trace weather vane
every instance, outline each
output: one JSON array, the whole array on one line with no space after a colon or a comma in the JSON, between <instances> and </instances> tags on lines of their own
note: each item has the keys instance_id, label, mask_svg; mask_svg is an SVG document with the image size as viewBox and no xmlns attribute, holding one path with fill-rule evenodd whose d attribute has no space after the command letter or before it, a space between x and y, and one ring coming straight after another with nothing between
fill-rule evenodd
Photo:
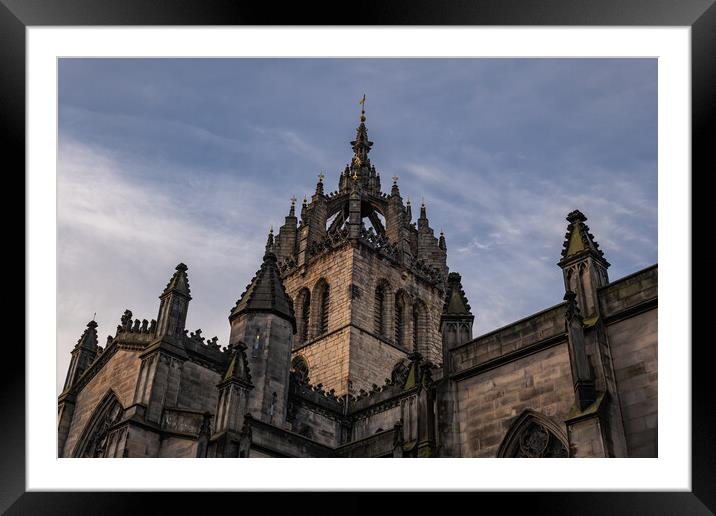
<instances>
[{"instance_id":1,"label":"weather vane","mask_svg":"<svg viewBox=\"0 0 716 516\"><path fill-rule=\"evenodd\" d=\"M362 107L362 113L365 113L365 106L366 96L365 93L359 103Z\"/></svg>"}]
</instances>

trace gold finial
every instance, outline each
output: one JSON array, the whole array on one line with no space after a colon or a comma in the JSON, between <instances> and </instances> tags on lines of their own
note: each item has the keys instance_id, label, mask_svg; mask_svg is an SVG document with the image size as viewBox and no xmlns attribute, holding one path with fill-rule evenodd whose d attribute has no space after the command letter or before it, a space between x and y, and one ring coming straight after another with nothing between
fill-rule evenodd
<instances>
[{"instance_id":1,"label":"gold finial","mask_svg":"<svg viewBox=\"0 0 716 516\"><path fill-rule=\"evenodd\" d=\"M365 107L366 95L364 94L360 102L358 103L362 106L361 111L361 115L360 119L361 123L365 122L366 119L365 114Z\"/></svg>"},{"instance_id":2,"label":"gold finial","mask_svg":"<svg viewBox=\"0 0 716 516\"><path fill-rule=\"evenodd\" d=\"M354 170L353 172L352 179L355 181L357 181L358 177L357 172L357 170Z\"/></svg>"},{"instance_id":3,"label":"gold finial","mask_svg":"<svg viewBox=\"0 0 716 516\"><path fill-rule=\"evenodd\" d=\"M354 156L352 160L354 165L359 166L363 165L362 164L362 162L359 156L355 155Z\"/></svg>"}]
</instances>

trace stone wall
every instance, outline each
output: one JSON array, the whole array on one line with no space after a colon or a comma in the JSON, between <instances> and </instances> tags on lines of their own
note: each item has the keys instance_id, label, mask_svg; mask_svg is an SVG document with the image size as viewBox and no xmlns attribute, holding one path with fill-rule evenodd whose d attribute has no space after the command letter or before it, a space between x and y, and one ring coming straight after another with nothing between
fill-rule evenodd
<instances>
[{"instance_id":1,"label":"stone wall","mask_svg":"<svg viewBox=\"0 0 716 516\"><path fill-rule=\"evenodd\" d=\"M479 337L463 345L457 347L450 353L454 373L459 373L484 364L490 361L499 359L545 340L556 338L563 335L565 330L564 319L565 308L564 304L560 304Z\"/></svg>"},{"instance_id":2,"label":"stone wall","mask_svg":"<svg viewBox=\"0 0 716 516\"><path fill-rule=\"evenodd\" d=\"M197 440L178 437L167 437L162 440L159 457L178 458L196 458L197 452Z\"/></svg>"},{"instance_id":3,"label":"stone wall","mask_svg":"<svg viewBox=\"0 0 716 516\"><path fill-rule=\"evenodd\" d=\"M325 391L335 390L337 396L347 393L347 384L349 376L349 356L350 336L351 328L347 326L340 330L315 341L293 352L292 357L300 356L304 358L309 368L309 376L311 384L315 385L322 384Z\"/></svg>"},{"instance_id":4,"label":"stone wall","mask_svg":"<svg viewBox=\"0 0 716 516\"><path fill-rule=\"evenodd\" d=\"M613 282L599 290L599 298L602 317L609 318L625 310L636 306L641 303L651 301L656 299L658 295L658 268L655 264L654 266L647 268Z\"/></svg>"},{"instance_id":5,"label":"stone wall","mask_svg":"<svg viewBox=\"0 0 716 516\"><path fill-rule=\"evenodd\" d=\"M217 407L218 393L216 386L221 381L221 375L217 372L189 361L183 364L177 407L198 411L215 413Z\"/></svg>"},{"instance_id":6,"label":"stone wall","mask_svg":"<svg viewBox=\"0 0 716 516\"><path fill-rule=\"evenodd\" d=\"M563 422L568 414L574 400L568 349L566 341L462 380L457 384L458 424L459 422L461 457L495 457L500 445L515 419L526 409L531 409L549 418L567 432Z\"/></svg>"},{"instance_id":7,"label":"stone wall","mask_svg":"<svg viewBox=\"0 0 716 516\"><path fill-rule=\"evenodd\" d=\"M392 430L394 426L402 418L401 408L400 404L386 409L365 415L357 418L353 426L352 436L352 440L357 440L364 439L383 431Z\"/></svg>"},{"instance_id":8,"label":"stone wall","mask_svg":"<svg viewBox=\"0 0 716 516\"><path fill-rule=\"evenodd\" d=\"M628 450L630 457L657 457L658 450L657 441L658 405L657 366L657 310L655 309L607 326L617 383L619 392Z\"/></svg>"},{"instance_id":9,"label":"stone wall","mask_svg":"<svg viewBox=\"0 0 716 516\"><path fill-rule=\"evenodd\" d=\"M300 405L296 407L294 418L291 423L291 431L309 438L317 442L334 448L339 445L338 438L340 435L339 423L335 417L328 416L311 408Z\"/></svg>"},{"instance_id":10,"label":"stone wall","mask_svg":"<svg viewBox=\"0 0 716 516\"><path fill-rule=\"evenodd\" d=\"M70 457L86 425L92 416L98 404L111 389L125 409L132 403L140 365L139 352L119 349L109 359L102 369L91 379L77 395L76 403L73 418L63 454Z\"/></svg>"},{"instance_id":11,"label":"stone wall","mask_svg":"<svg viewBox=\"0 0 716 516\"><path fill-rule=\"evenodd\" d=\"M357 395L361 389L370 392L374 384L382 386L387 378L391 378L391 371L398 361L407 357L407 352L391 345L360 329L353 327L351 331L350 360L350 368L349 373L352 384L351 394Z\"/></svg>"}]
</instances>

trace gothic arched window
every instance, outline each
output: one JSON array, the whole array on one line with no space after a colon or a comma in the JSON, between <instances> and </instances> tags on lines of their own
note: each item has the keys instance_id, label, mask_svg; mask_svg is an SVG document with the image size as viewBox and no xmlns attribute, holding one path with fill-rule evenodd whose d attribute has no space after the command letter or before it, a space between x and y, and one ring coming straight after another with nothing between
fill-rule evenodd
<instances>
[{"instance_id":1,"label":"gothic arched window","mask_svg":"<svg viewBox=\"0 0 716 516\"><path fill-rule=\"evenodd\" d=\"M110 428L119 421L124 412L124 409L114 393L110 390L96 407L90 419L86 425L74 452L74 457L106 457L108 450L111 444Z\"/></svg>"},{"instance_id":2,"label":"gothic arched window","mask_svg":"<svg viewBox=\"0 0 716 516\"><path fill-rule=\"evenodd\" d=\"M374 309L374 313L375 333L383 337L387 337L389 330L388 320L389 320L388 302L389 286L385 280L381 280L375 290Z\"/></svg>"},{"instance_id":3,"label":"gothic arched window","mask_svg":"<svg viewBox=\"0 0 716 516\"><path fill-rule=\"evenodd\" d=\"M291 370L294 374L296 379L301 383L308 383L309 379L309 368L305 358L299 355L295 357L292 361L291 366Z\"/></svg>"},{"instance_id":4,"label":"gothic arched window","mask_svg":"<svg viewBox=\"0 0 716 516\"><path fill-rule=\"evenodd\" d=\"M416 300L413 306L412 314L413 322L413 350L417 351L426 356L427 336L427 309L424 303L420 300Z\"/></svg>"},{"instance_id":5,"label":"gothic arched window","mask_svg":"<svg viewBox=\"0 0 716 516\"><path fill-rule=\"evenodd\" d=\"M375 330L378 335L384 335L384 320L383 313L384 315L385 296L384 287L381 283L376 289L375 293L374 308L374 314Z\"/></svg>"},{"instance_id":6,"label":"gothic arched window","mask_svg":"<svg viewBox=\"0 0 716 516\"><path fill-rule=\"evenodd\" d=\"M395 318L395 345L406 347L406 304L403 292L397 292L395 298L395 306L394 310Z\"/></svg>"},{"instance_id":7,"label":"gothic arched window","mask_svg":"<svg viewBox=\"0 0 716 516\"><path fill-rule=\"evenodd\" d=\"M317 298L317 314L315 323L316 327L316 337L325 334L328 330L330 303L330 287L325 280L320 280L314 291L318 293Z\"/></svg>"},{"instance_id":8,"label":"gothic arched window","mask_svg":"<svg viewBox=\"0 0 716 516\"><path fill-rule=\"evenodd\" d=\"M530 410L525 410L515 421L505 437L497 453L497 457L538 458L564 458L569 457L567 441L563 431L553 422L540 414Z\"/></svg>"},{"instance_id":9,"label":"gothic arched window","mask_svg":"<svg viewBox=\"0 0 716 516\"><path fill-rule=\"evenodd\" d=\"M297 297L296 306L297 312L299 315L297 327L298 341L300 343L306 342L309 338L309 328L310 308L311 296L310 292L307 288L303 288L299 293Z\"/></svg>"}]
</instances>

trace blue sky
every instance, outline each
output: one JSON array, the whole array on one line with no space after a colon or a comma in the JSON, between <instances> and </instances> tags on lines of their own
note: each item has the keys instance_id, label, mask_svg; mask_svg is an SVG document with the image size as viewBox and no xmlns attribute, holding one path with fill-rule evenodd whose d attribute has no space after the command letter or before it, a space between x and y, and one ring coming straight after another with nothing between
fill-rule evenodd
<instances>
[{"instance_id":1,"label":"blue sky","mask_svg":"<svg viewBox=\"0 0 716 516\"><path fill-rule=\"evenodd\" d=\"M313 193L318 172L326 171L326 189L337 189L338 175L352 155L349 145L358 123L360 97L366 93L367 128L375 144L370 156L388 190L391 176L398 175L402 195L418 203L424 196L431 225L446 232L449 268L463 274L463 284L476 317L475 336L562 301L563 286L558 262L569 211L580 208L611 265L611 281L657 262L657 60L646 59L61 59L59 65L58 238L58 392L63 382L71 349L95 311L102 346L127 307L139 318L156 318L159 296L177 263L186 262L193 295L187 325L226 345L229 332L228 313L259 266L268 227L282 225L292 197Z\"/></svg>"}]
</instances>

